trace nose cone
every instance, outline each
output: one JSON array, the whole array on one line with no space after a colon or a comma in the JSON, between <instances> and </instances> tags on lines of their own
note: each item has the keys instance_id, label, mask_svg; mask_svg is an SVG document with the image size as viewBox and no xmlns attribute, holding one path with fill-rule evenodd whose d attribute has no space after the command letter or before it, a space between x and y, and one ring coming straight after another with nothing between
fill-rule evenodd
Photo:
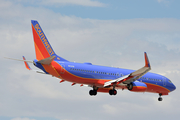
<instances>
[{"instance_id":1,"label":"nose cone","mask_svg":"<svg viewBox=\"0 0 180 120\"><path fill-rule=\"evenodd\" d=\"M172 90L173 92L176 88L176 87L173 83L172 85Z\"/></svg>"}]
</instances>

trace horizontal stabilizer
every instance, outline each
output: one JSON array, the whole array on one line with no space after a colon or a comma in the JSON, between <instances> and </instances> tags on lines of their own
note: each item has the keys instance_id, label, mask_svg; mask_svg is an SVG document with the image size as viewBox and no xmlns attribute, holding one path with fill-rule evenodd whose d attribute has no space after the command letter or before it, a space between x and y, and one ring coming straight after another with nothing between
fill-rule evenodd
<instances>
[{"instance_id":1,"label":"horizontal stabilizer","mask_svg":"<svg viewBox=\"0 0 180 120\"><path fill-rule=\"evenodd\" d=\"M53 56L46 58L39 61L37 62L39 63L47 65L50 65L53 60L54 60L56 56Z\"/></svg>"},{"instance_id":2,"label":"horizontal stabilizer","mask_svg":"<svg viewBox=\"0 0 180 120\"><path fill-rule=\"evenodd\" d=\"M33 63L33 61L25 60L17 59L5 57L3 58L8 59L19 61L25 61L31 63Z\"/></svg>"},{"instance_id":3,"label":"horizontal stabilizer","mask_svg":"<svg viewBox=\"0 0 180 120\"><path fill-rule=\"evenodd\" d=\"M31 69L24 56L23 55L24 64L25 62L25 66L28 70L32 70Z\"/></svg>"}]
</instances>

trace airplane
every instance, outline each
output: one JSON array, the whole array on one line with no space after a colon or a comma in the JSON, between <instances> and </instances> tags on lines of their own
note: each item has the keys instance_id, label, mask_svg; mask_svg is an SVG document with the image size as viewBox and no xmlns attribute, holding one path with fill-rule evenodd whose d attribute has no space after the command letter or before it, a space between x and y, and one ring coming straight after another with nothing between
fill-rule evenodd
<instances>
[{"instance_id":1,"label":"airplane","mask_svg":"<svg viewBox=\"0 0 180 120\"><path fill-rule=\"evenodd\" d=\"M35 20L31 20L32 30L33 34L36 57L33 61L27 61L23 55L23 60L19 60L25 62L25 66L28 70L32 70L29 65L28 62L32 63L38 68L43 71L37 71L35 72L54 76L61 79L60 83L67 81L72 83L72 86L76 84L80 84L80 86L88 86L93 88L89 91L89 95L94 96L99 92L109 93L109 95L117 95L117 89L122 89L122 90L126 89L133 92L148 92L155 93L159 94L158 102L163 100L161 96L168 94L176 89L175 85L167 77L154 73L150 73L151 68L149 60L146 52L144 52L145 62L145 66L137 70L124 69L120 68L102 66L94 65L91 63L79 63L71 62L59 56L55 53L43 31L39 23ZM17 58L12 60L18 60ZM11 57L7 59L12 59Z\"/></svg>"}]
</instances>

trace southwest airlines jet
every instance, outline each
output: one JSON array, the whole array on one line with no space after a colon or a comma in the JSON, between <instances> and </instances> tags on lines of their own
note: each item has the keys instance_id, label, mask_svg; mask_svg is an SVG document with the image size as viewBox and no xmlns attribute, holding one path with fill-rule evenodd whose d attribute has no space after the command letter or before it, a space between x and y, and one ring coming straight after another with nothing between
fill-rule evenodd
<instances>
[{"instance_id":1,"label":"southwest airlines jet","mask_svg":"<svg viewBox=\"0 0 180 120\"><path fill-rule=\"evenodd\" d=\"M35 66L42 70L43 71L38 71L36 72L54 76L60 79L61 79L60 83L66 81L71 82L73 86L74 85L76 84L80 84L80 86L88 86L93 88L89 91L89 95L93 96L97 95L97 92L102 92L109 93L109 95L116 95L117 93L117 89L123 89L121 90L128 89L129 91L136 92L148 92L160 94L159 95L158 101L162 101L162 95L168 95L168 94L176 89L175 85L167 78L161 75L153 73L150 73L151 68L146 52L144 53L145 61L145 66L137 70L133 70L118 68L109 67L93 65L90 63L79 63L71 62L57 55L51 46L42 29L37 21L33 20L31 22L35 48L36 58L33 62L31 61L27 61L23 55L23 60L25 64L25 65L28 70L33 70L29 67L28 62L32 62Z\"/></svg>"}]
</instances>

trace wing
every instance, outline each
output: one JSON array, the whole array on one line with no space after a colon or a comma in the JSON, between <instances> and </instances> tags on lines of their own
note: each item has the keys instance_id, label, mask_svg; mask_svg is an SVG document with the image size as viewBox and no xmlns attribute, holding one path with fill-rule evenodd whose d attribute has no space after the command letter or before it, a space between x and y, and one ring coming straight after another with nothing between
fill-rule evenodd
<instances>
[{"instance_id":1,"label":"wing","mask_svg":"<svg viewBox=\"0 0 180 120\"><path fill-rule=\"evenodd\" d=\"M114 80L109 81L105 83L104 82L104 87L105 87L121 84L119 83L129 84L134 81L138 79L148 72L149 70L150 72L151 68L148 58L148 57L146 53L147 52L144 53L145 59L145 66L129 74Z\"/></svg>"}]
</instances>

